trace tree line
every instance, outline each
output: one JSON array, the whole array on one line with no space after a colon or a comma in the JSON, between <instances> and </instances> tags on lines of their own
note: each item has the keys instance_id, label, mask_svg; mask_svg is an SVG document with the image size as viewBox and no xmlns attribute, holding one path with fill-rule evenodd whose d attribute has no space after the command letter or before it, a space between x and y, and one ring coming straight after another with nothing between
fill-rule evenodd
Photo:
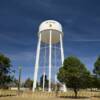
<instances>
[{"instance_id":1,"label":"tree line","mask_svg":"<svg viewBox=\"0 0 100 100\"><path fill-rule=\"evenodd\" d=\"M69 88L73 90L75 94L75 97L77 97L77 94L80 89L84 89L88 88L92 89L93 88L98 88L99 90L100 86L100 56L98 57L97 58L94 64L93 72L91 72L86 68L85 64L83 64L81 60L74 56L70 56L66 58L65 59L63 65L61 66L57 74L57 77L60 83L65 84L67 88ZM14 81L17 85L18 83L19 85L18 80L16 80L12 74L13 72L14 74L14 70L12 70L11 60L9 58L2 54L0 54L0 88L8 88ZM28 87L32 88L33 82L32 80L28 78L25 82L24 86L27 87ZM49 87L48 86L48 80L46 75L45 77L45 88ZM43 83L43 76L41 76L40 81L40 87L42 87Z\"/></svg>"}]
</instances>

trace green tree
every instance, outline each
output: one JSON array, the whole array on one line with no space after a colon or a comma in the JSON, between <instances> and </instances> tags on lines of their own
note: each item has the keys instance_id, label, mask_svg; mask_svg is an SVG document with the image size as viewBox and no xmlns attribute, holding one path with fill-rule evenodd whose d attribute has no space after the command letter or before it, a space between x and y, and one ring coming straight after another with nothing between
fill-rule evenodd
<instances>
[{"instance_id":1,"label":"green tree","mask_svg":"<svg viewBox=\"0 0 100 100\"><path fill-rule=\"evenodd\" d=\"M18 81L16 78L14 79L13 80L10 85L12 87L18 87L19 82Z\"/></svg>"},{"instance_id":2,"label":"green tree","mask_svg":"<svg viewBox=\"0 0 100 100\"><path fill-rule=\"evenodd\" d=\"M91 90L91 92L93 88L99 88L100 86L100 80L98 78L97 79L95 75L91 75L88 79L87 84L88 82L88 88L92 89Z\"/></svg>"},{"instance_id":3,"label":"green tree","mask_svg":"<svg viewBox=\"0 0 100 100\"><path fill-rule=\"evenodd\" d=\"M94 78L94 87L96 88L100 88L100 55L96 60L94 64L94 70L93 68Z\"/></svg>"},{"instance_id":4,"label":"green tree","mask_svg":"<svg viewBox=\"0 0 100 100\"><path fill-rule=\"evenodd\" d=\"M47 88L48 88L48 80L46 74L45 77L45 86L44 87ZM40 87L43 87L43 78L43 74L40 78Z\"/></svg>"},{"instance_id":5,"label":"green tree","mask_svg":"<svg viewBox=\"0 0 100 100\"><path fill-rule=\"evenodd\" d=\"M92 85L92 88L100 88L100 78L97 78L95 74L92 79L92 83L91 81Z\"/></svg>"},{"instance_id":6,"label":"green tree","mask_svg":"<svg viewBox=\"0 0 100 100\"><path fill-rule=\"evenodd\" d=\"M10 59L2 54L0 54L0 88L7 88L10 82L12 81L13 77L12 75L11 77L11 73L13 72L11 69L11 63Z\"/></svg>"},{"instance_id":7,"label":"green tree","mask_svg":"<svg viewBox=\"0 0 100 100\"><path fill-rule=\"evenodd\" d=\"M24 87L32 89L33 83L33 81L29 78L25 81L24 86Z\"/></svg>"},{"instance_id":8,"label":"green tree","mask_svg":"<svg viewBox=\"0 0 100 100\"><path fill-rule=\"evenodd\" d=\"M66 84L66 85L68 88L72 88L75 94L75 98L77 98L77 94L79 90L80 89L89 87L89 83L88 85L89 82L90 74L88 70L87 70L85 66L78 58L71 56L67 58L64 60L63 66L59 69L58 76L57 77L60 82Z\"/></svg>"},{"instance_id":9,"label":"green tree","mask_svg":"<svg viewBox=\"0 0 100 100\"><path fill-rule=\"evenodd\" d=\"M96 73L96 77L100 77L100 56L99 56L96 61L94 65L94 70L93 71L95 75Z\"/></svg>"}]
</instances>

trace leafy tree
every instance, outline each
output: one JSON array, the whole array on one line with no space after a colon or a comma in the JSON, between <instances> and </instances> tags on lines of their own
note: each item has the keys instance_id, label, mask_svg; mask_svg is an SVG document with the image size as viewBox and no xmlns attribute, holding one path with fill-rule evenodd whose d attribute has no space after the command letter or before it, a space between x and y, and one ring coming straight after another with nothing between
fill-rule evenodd
<instances>
[{"instance_id":1,"label":"leafy tree","mask_svg":"<svg viewBox=\"0 0 100 100\"><path fill-rule=\"evenodd\" d=\"M25 87L32 89L33 83L33 81L29 78L25 81L24 86Z\"/></svg>"},{"instance_id":2,"label":"leafy tree","mask_svg":"<svg viewBox=\"0 0 100 100\"><path fill-rule=\"evenodd\" d=\"M99 56L96 61L94 65L94 70L93 71L95 75L96 73L96 77L100 77L100 56Z\"/></svg>"},{"instance_id":3,"label":"leafy tree","mask_svg":"<svg viewBox=\"0 0 100 100\"><path fill-rule=\"evenodd\" d=\"M72 88L75 94L76 99L77 98L77 94L79 90L80 89L89 87L89 86L88 82L89 84L90 74L88 70L87 70L85 66L78 58L71 56L67 58L64 60L63 66L59 69L58 76L57 77L60 82L66 84L67 87Z\"/></svg>"},{"instance_id":4,"label":"leafy tree","mask_svg":"<svg viewBox=\"0 0 100 100\"><path fill-rule=\"evenodd\" d=\"M100 78L97 78L94 74L93 76L91 84L92 82L92 88L100 88Z\"/></svg>"},{"instance_id":5,"label":"leafy tree","mask_svg":"<svg viewBox=\"0 0 100 100\"><path fill-rule=\"evenodd\" d=\"M94 77L94 87L96 88L100 88L100 55L95 62L94 65L93 73L95 74Z\"/></svg>"},{"instance_id":6,"label":"leafy tree","mask_svg":"<svg viewBox=\"0 0 100 100\"><path fill-rule=\"evenodd\" d=\"M11 87L18 87L19 82L16 78L14 79L13 80L10 84Z\"/></svg>"},{"instance_id":7,"label":"leafy tree","mask_svg":"<svg viewBox=\"0 0 100 100\"><path fill-rule=\"evenodd\" d=\"M47 88L48 88L48 80L46 74L45 77L45 86L44 87ZM40 87L43 87L43 78L43 74L40 78Z\"/></svg>"},{"instance_id":8,"label":"leafy tree","mask_svg":"<svg viewBox=\"0 0 100 100\"><path fill-rule=\"evenodd\" d=\"M87 84L88 82L88 88L92 89L91 90L91 92L93 88L100 88L100 81L95 75L91 75L88 79Z\"/></svg>"},{"instance_id":9,"label":"leafy tree","mask_svg":"<svg viewBox=\"0 0 100 100\"><path fill-rule=\"evenodd\" d=\"M7 88L9 83L12 81L13 77L14 76L11 76L12 71L11 68L11 63L10 59L2 54L0 54L0 88Z\"/></svg>"}]
</instances>

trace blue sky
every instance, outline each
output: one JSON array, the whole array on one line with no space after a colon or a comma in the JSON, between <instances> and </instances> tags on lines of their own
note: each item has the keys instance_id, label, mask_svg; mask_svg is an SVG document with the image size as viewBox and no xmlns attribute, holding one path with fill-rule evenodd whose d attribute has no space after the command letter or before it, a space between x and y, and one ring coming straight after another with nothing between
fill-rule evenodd
<instances>
[{"instance_id":1,"label":"blue sky","mask_svg":"<svg viewBox=\"0 0 100 100\"><path fill-rule=\"evenodd\" d=\"M22 78L25 79L28 77L33 77L34 66L37 43L38 37L37 38L38 27L41 22L48 19L53 19L58 21L62 24L64 33L64 49L65 57L72 55L74 55L78 57L82 60L83 63L85 63L87 68L92 71L94 62L100 53L100 0L0 0L0 52L5 54L6 55L11 59L13 67L16 71L15 75L18 77L18 66L22 66L23 70L22 74Z\"/></svg>"}]
</instances>

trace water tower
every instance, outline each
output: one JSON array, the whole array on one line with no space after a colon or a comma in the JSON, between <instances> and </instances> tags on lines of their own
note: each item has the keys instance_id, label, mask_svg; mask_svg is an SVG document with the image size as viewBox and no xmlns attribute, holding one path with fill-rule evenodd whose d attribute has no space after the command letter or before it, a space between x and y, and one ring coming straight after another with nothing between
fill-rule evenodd
<instances>
[{"instance_id":1,"label":"water tower","mask_svg":"<svg viewBox=\"0 0 100 100\"><path fill-rule=\"evenodd\" d=\"M41 50L41 48L42 50L41 45L44 44L44 47L49 49L45 49L45 51L48 50L48 55L46 55L44 54L46 61L47 63L48 61L48 65L45 66L48 67L48 77L49 81L48 86L48 90L50 93L51 89L51 80L52 72L51 67L52 69L52 63L54 59L53 59L54 57L52 56L56 53L53 53L54 51L53 47L54 49L55 47L55 50L58 48L59 48L60 53L61 57L60 55L61 61L61 65L63 64L64 58L63 43L63 39L62 41L63 37L64 34L63 33L61 24L57 21L53 20L47 20L43 22L42 22L39 27L38 38L39 38L38 41L37 49L36 58L35 66L34 75L33 92L34 90L35 92L37 80L38 70L40 66L39 63ZM59 47L56 47L54 46L57 44L59 44ZM44 84L45 84L43 80L43 90L44 88ZM45 71L44 74L45 76ZM42 58L41 60L43 60ZM57 61L56 59L55 61ZM56 54L57 56L57 53Z\"/></svg>"}]
</instances>

